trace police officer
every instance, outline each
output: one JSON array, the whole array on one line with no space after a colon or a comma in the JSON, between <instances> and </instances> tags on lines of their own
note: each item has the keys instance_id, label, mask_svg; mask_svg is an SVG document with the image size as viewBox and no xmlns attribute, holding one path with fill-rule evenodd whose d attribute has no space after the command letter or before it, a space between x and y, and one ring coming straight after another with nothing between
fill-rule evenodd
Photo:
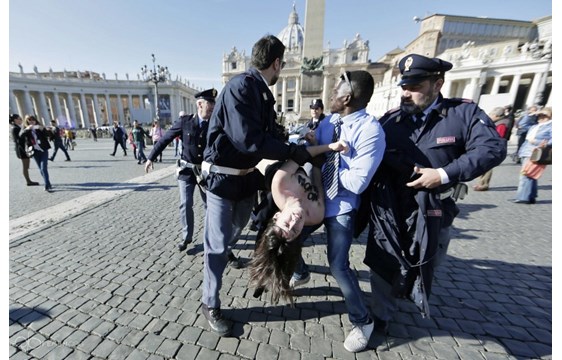
<instances>
[{"instance_id":1,"label":"police officer","mask_svg":"<svg viewBox=\"0 0 562 360\"><path fill-rule=\"evenodd\" d=\"M178 135L182 141L182 147L181 158L178 162L177 177L180 194L180 221L182 229L182 234L178 247L179 251L184 251L193 240L194 219L193 204L193 197L195 189L198 185L195 173L199 173L205 147L208 127L208 121L213 110L217 93L217 89L209 89L195 94L197 109L197 114L183 114L153 147L145 166L146 173L153 168L153 163L164 150ZM205 192L199 187L201 198L206 202Z\"/></svg>"},{"instance_id":2,"label":"police officer","mask_svg":"<svg viewBox=\"0 0 562 360\"><path fill-rule=\"evenodd\" d=\"M368 198L370 202L369 233L364 262L371 268L372 306L373 313L378 318L378 331L385 331L394 312L398 310L396 298L407 298L413 300L424 316L429 316L428 298L430 294L434 269L444 259L450 239L449 229L459 210L455 203L457 196L467 187L460 182L470 181L501 163L506 158L506 143L498 134L493 123L483 110L470 100L457 98L445 99L440 92L444 82L445 72L452 68L452 64L438 58L429 58L415 53L404 57L399 63L402 93L400 108L389 111L380 120L386 136L386 148L383 161L377 171L369 188Z\"/></svg>"},{"instance_id":3,"label":"police officer","mask_svg":"<svg viewBox=\"0 0 562 360\"><path fill-rule=\"evenodd\" d=\"M310 105L311 118L302 129L299 135L298 143L300 144L306 142L305 137L307 133L316 129L320 123L326 116L324 113L324 105L322 99L314 99Z\"/></svg>"},{"instance_id":4,"label":"police officer","mask_svg":"<svg viewBox=\"0 0 562 360\"><path fill-rule=\"evenodd\" d=\"M219 294L222 283L222 276L227 263L227 248L230 241L238 235L248 222L258 190L264 190L264 178L255 167L262 159L283 160L291 158L301 165L311 158L304 145L287 144L279 130L274 109L275 99L269 87L276 83L285 64L284 59L285 45L274 35L265 35L253 45L251 60L252 68L232 78L226 85L217 99L217 103L210 120L207 144L202 165L202 174L206 176L207 194L207 208L204 233L204 276L202 290L202 311L212 330L222 336L230 335L232 323L222 316Z\"/></svg>"}]
</instances>

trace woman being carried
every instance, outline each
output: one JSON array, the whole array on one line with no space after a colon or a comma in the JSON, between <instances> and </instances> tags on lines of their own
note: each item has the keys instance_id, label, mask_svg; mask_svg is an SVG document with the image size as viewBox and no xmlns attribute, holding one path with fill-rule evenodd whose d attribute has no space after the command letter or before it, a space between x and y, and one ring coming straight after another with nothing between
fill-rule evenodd
<instances>
[{"instance_id":1,"label":"woman being carried","mask_svg":"<svg viewBox=\"0 0 562 360\"><path fill-rule=\"evenodd\" d=\"M262 220L258 232L258 240L250 266L250 285L256 288L255 297L257 297L266 289L270 290L272 302L277 303L281 297L292 303L292 290L289 283L295 267L299 259L302 245L300 241L293 242L298 236L304 226L320 224L324 218L325 204L322 183L321 167L324 159L319 155L329 151L347 152L349 148L345 141L341 140L327 145L317 145L306 147L310 154L314 157L313 166L309 177L304 170L294 160L288 160L284 162L272 162L265 160L257 166L265 175L266 187L270 192L258 207ZM315 143L315 139L310 137L309 143Z\"/></svg>"}]
</instances>

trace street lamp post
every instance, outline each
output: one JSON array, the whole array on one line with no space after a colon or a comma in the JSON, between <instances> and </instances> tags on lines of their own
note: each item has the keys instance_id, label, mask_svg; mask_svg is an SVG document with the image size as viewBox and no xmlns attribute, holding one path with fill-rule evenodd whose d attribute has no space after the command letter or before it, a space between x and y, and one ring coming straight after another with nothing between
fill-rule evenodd
<instances>
[{"instance_id":1,"label":"street lamp post","mask_svg":"<svg viewBox=\"0 0 562 360\"><path fill-rule=\"evenodd\" d=\"M167 66L155 65L155 55L151 53L153 64L152 70L145 65L141 68L141 72L145 80L145 81L154 83L155 87L155 94L154 98L156 119L158 121L160 121L159 114L158 89L158 83L167 81L170 75L169 71Z\"/></svg>"}]
</instances>

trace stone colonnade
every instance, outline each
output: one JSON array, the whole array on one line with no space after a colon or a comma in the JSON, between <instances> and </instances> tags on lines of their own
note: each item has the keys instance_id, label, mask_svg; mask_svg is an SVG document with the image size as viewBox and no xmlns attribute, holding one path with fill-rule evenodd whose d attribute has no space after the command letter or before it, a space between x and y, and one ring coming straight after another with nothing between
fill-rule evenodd
<instances>
[{"instance_id":1,"label":"stone colonnade","mask_svg":"<svg viewBox=\"0 0 562 360\"><path fill-rule=\"evenodd\" d=\"M37 73L33 74L10 72L9 95L9 105L11 113L19 113L22 117L28 114L34 114L42 123L46 124L55 119L60 126L79 129L92 127L111 126L114 121L118 121L121 125L130 126L134 119L144 124L149 123L155 118L154 89L153 85L144 81L93 79L83 77L75 78L64 76L57 77L52 74ZM160 118L162 125L168 125L175 121L180 111L191 113L196 112L196 104L194 94L199 91L179 81L169 81L164 84L159 85L159 97L169 99L170 109L163 115L162 109Z\"/></svg>"}]
</instances>

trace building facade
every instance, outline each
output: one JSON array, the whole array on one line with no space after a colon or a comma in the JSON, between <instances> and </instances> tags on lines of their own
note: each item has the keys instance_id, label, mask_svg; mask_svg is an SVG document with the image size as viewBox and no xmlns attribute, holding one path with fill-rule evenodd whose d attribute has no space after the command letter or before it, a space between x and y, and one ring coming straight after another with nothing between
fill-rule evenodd
<instances>
[{"instance_id":1,"label":"building facade","mask_svg":"<svg viewBox=\"0 0 562 360\"><path fill-rule=\"evenodd\" d=\"M419 20L420 34L403 49L398 48L390 51L375 62L369 61L369 40L363 40L358 33L351 42L344 41L342 48L324 48L320 58L307 59L303 55L307 35L294 6L288 18L288 25L279 32L278 37L286 46L285 60L287 64L281 73L278 83L271 88L276 100L277 111L284 123L301 123L310 117L309 105L312 97L322 98L325 104L329 104L330 92L342 70L366 70L372 74L376 83L374 93L367 110L378 118L388 110L399 106L401 90L397 85L400 75L397 65L400 59L410 53L418 53L430 57L439 57L454 63L453 69L447 73L445 85L442 92L445 97L463 97L478 102L485 111L497 106L511 105L516 109L525 109L531 104L549 105L552 85L552 17L548 16L534 21L527 21L435 14ZM222 80L225 84L233 76L250 68L250 57L234 47L230 52L224 55ZM315 4L315 16L323 16L318 10L319 6Z\"/></svg>"},{"instance_id":2,"label":"building facade","mask_svg":"<svg viewBox=\"0 0 562 360\"><path fill-rule=\"evenodd\" d=\"M378 60L387 65L382 81L377 82L374 94L368 107L368 111L378 117L400 104L400 89L397 85L400 75L397 66L400 59L410 53L418 53L430 57L438 57L453 63L453 69L446 73L446 79L442 92L445 97L458 97L470 99L478 103L487 112L498 106L512 105L515 110L524 110L532 104L549 105L552 86L552 16L547 16L530 22L437 14L429 16L420 21L420 35L406 46L406 50L395 49Z\"/></svg>"},{"instance_id":3,"label":"building facade","mask_svg":"<svg viewBox=\"0 0 562 360\"><path fill-rule=\"evenodd\" d=\"M150 123L156 117L155 94L155 85L144 80L137 74L137 80L130 80L128 74L123 81L115 74L115 80L107 79L105 75L89 71L40 72L35 68L33 73L26 73L20 65L20 73L9 72L9 107L11 113L26 114L35 114L39 120L46 124L55 119L61 127L79 129L83 128L109 126L115 121L128 126L136 119L143 124ZM164 126L176 120L180 110L193 114L196 110L194 94L198 91L179 79L165 81L158 84L159 118Z\"/></svg>"},{"instance_id":4,"label":"building facade","mask_svg":"<svg viewBox=\"0 0 562 360\"><path fill-rule=\"evenodd\" d=\"M313 98L322 98L325 104L329 104L330 92L343 69L348 70L369 69L375 73L381 73L386 68L374 66L369 61L369 43L358 34L350 41L345 41L342 47L331 49L329 43L327 49L323 49L320 58L307 58L303 56L304 52L305 35L303 26L299 22L299 17L294 6L289 16L288 25L279 32L277 36L286 46L285 57L286 65L282 71L278 83L270 88L276 100L276 110L284 123L302 122L310 117L310 111L309 106ZM224 84L234 76L249 69L251 57L234 47L230 52L224 55L222 79ZM321 16L318 12L316 5L315 16Z\"/></svg>"}]
</instances>

